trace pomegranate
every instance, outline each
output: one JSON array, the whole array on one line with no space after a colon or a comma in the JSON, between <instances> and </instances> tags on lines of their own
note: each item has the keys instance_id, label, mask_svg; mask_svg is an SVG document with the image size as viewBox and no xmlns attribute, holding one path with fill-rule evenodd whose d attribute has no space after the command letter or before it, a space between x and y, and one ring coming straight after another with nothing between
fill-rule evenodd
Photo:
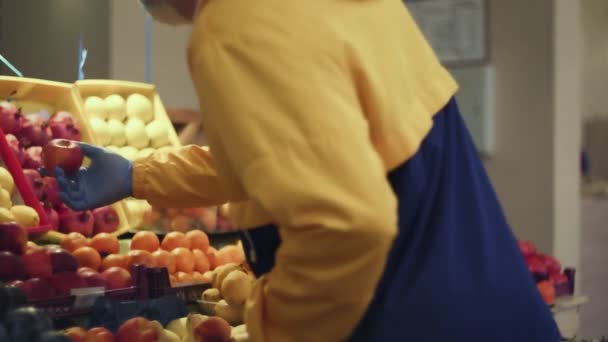
<instances>
[{"instance_id":1,"label":"pomegranate","mask_svg":"<svg viewBox=\"0 0 608 342\"><path fill-rule=\"evenodd\" d=\"M93 216L90 211L75 212L71 210L59 214L60 228L61 232L66 233L77 232L87 237L89 237L93 234L94 220Z\"/></svg>"},{"instance_id":2,"label":"pomegranate","mask_svg":"<svg viewBox=\"0 0 608 342\"><path fill-rule=\"evenodd\" d=\"M23 170L23 172L26 177L27 178L32 189L37 198L40 200L43 198L43 181L41 176L40 175L37 170L31 169L27 169Z\"/></svg>"},{"instance_id":3,"label":"pomegranate","mask_svg":"<svg viewBox=\"0 0 608 342\"><path fill-rule=\"evenodd\" d=\"M21 129L22 122L20 110L11 102L4 101L0 103L0 127L5 134L13 134L18 133Z\"/></svg>"},{"instance_id":4,"label":"pomegranate","mask_svg":"<svg viewBox=\"0 0 608 342\"><path fill-rule=\"evenodd\" d=\"M6 134L5 138L11 150L21 165L23 165L23 164L25 160L25 153L18 139L12 134Z\"/></svg>"},{"instance_id":5,"label":"pomegranate","mask_svg":"<svg viewBox=\"0 0 608 342\"><path fill-rule=\"evenodd\" d=\"M113 207L109 206L105 206L100 208L93 210L93 214L95 222L94 225L94 233L96 234L105 232L110 233L115 232L119 225L119 219L118 215L116 211Z\"/></svg>"},{"instance_id":6,"label":"pomegranate","mask_svg":"<svg viewBox=\"0 0 608 342\"><path fill-rule=\"evenodd\" d=\"M26 118L25 122L22 127L20 133L21 138L21 142L24 147L37 146L45 146L48 142L52 135L52 134L46 122L40 117L36 115L31 115Z\"/></svg>"},{"instance_id":7,"label":"pomegranate","mask_svg":"<svg viewBox=\"0 0 608 342\"><path fill-rule=\"evenodd\" d=\"M58 208L63 203L60 197L60 192L58 184L55 178L49 177L44 177L42 180L43 185L42 186L42 198L45 202L49 202L53 208Z\"/></svg>"},{"instance_id":8,"label":"pomegranate","mask_svg":"<svg viewBox=\"0 0 608 342\"><path fill-rule=\"evenodd\" d=\"M42 165L42 161L41 157L42 151L42 147L38 146L31 146L25 150L25 160L23 164L24 169L25 168L34 169L39 169Z\"/></svg>"},{"instance_id":9,"label":"pomegranate","mask_svg":"<svg viewBox=\"0 0 608 342\"><path fill-rule=\"evenodd\" d=\"M49 223L53 229L57 229L59 226L59 217L57 211L54 210L52 204L51 205L49 201L42 203Z\"/></svg>"},{"instance_id":10,"label":"pomegranate","mask_svg":"<svg viewBox=\"0 0 608 342\"><path fill-rule=\"evenodd\" d=\"M64 139L80 141L81 139L81 134L79 129L72 124L60 123L55 123L53 124L49 123L49 127L52 133L52 138L57 139Z\"/></svg>"},{"instance_id":11,"label":"pomegranate","mask_svg":"<svg viewBox=\"0 0 608 342\"><path fill-rule=\"evenodd\" d=\"M66 111L61 111L54 113L50 118L48 122L48 123L51 128L53 125L60 124L71 125L75 127L73 128L80 129L78 123L74 118L72 114Z\"/></svg>"},{"instance_id":12,"label":"pomegranate","mask_svg":"<svg viewBox=\"0 0 608 342\"><path fill-rule=\"evenodd\" d=\"M55 167L61 167L67 174L72 174L78 171L83 161L84 156L81 147L74 141L63 139L52 139L43 149L42 154L42 158L45 168L50 175L54 176Z\"/></svg>"}]
</instances>

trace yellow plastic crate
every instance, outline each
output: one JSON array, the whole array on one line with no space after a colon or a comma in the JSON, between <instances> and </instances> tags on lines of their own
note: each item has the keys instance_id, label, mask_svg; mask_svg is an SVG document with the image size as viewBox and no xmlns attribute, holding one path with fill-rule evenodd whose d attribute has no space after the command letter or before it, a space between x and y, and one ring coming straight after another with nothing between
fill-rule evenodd
<instances>
[{"instance_id":1,"label":"yellow plastic crate","mask_svg":"<svg viewBox=\"0 0 608 342\"><path fill-rule=\"evenodd\" d=\"M68 111L79 121L82 141L87 143L96 144L95 138L86 118L82 112L82 106L79 95L73 84L38 79L7 76L0 76L0 97L5 99L9 97L17 101L23 112L27 113L45 110L52 114L57 111ZM113 205L119 216L120 224L117 230L123 230L128 228L128 223L127 216L121 203L117 203Z\"/></svg>"}]
</instances>

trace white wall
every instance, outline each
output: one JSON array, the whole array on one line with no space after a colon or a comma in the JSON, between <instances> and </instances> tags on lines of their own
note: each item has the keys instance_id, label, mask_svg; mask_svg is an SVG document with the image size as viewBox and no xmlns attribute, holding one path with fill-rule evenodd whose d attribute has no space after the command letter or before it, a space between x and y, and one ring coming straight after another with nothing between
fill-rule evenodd
<instances>
[{"instance_id":1,"label":"white wall","mask_svg":"<svg viewBox=\"0 0 608 342\"><path fill-rule=\"evenodd\" d=\"M584 52L583 112L586 117L600 116L608 119L608 107L606 99L608 94L608 1L604 0L582 0L582 11L584 35Z\"/></svg>"}]
</instances>

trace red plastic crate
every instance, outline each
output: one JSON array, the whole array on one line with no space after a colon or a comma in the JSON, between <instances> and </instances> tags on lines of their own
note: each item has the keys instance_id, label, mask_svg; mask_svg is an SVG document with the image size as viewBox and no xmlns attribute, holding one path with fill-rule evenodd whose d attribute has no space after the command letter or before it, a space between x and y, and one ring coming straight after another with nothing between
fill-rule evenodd
<instances>
[{"instance_id":1,"label":"red plastic crate","mask_svg":"<svg viewBox=\"0 0 608 342\"><path fill-rule=\"evenodd\" d=\"M13 154L7 141L4 133L0 128L0 158L13 178L15 183L15 186L21 196L24 204L34 209L38 214L40 219L40 223L38 227L31 228L27 229L29 234L39 234L44 233L52 229L43 207L40 204L27 179L23 173L23 170L15 155Z\"/></svg>"}]
</instances>

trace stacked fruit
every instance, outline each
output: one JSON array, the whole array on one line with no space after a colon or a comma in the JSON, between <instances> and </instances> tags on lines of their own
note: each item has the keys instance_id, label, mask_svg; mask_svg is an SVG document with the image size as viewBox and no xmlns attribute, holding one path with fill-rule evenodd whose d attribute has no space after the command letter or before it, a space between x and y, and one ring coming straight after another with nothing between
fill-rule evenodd
<instances>
[{"instance_id":1,"label":"stacked fruit","mask_svg":"<svg viewBox=\"0 0 608 342\"><path fill-rule=\"evenodd\" d=\"M202 294L200 305L201 309L204 313L213 314L223 318L233 325L241 324L243 321L244 305L252 290L255 279L244 267L234 263L230 263L218 267L208 275L211 278L212 288L205 290Z\"/></svg>"},{"instance_id":2,"label":"stacked fruit","mask_svg":"<svg viewBox=\"0 0 608 342\"><path fill-rule=\"evenodd\" d=\"M94 211L75 212L64 205L59 195L59 189L54 177L42 177L37 170L42 166L42 150L51 139L65 139L77 141L81 140L80 123L70 112L62 111L55 112L47 121L48 113L43 111L29 114L22 113L13 102L0 102L0 127L6 135L6 139L13 153L21 165L34 193L44 208L50 225L54 229L58 228L63 232L68 233L74 231L90 236L95 232L112 232L119 226L118 213L111 207L100 208ZM38 216L33 210L19 207L20 211L34 222Z\"/></svg>"},{"instance_id":3,"label":"stacked fruit","mask_svg":"<svg viewBox=\"0 0 608 342\"><path fill-rule=\"evenodd\" d=\"M147 97L141 94L134 93L125 98L118 94L109 95L103 99L97 96L88 96L84 103L84 110L90 121L90 125L100 145L104 146L130 160L146 157L153 153L155 149L170 148L169 128L166 122L156 118L152 101Z\"/></svg>"},{"instance_id":4,"label":"stacked fruit","mask_svg":"<svg viewBox=\"0 0 608 342\"><path fill-rule=\"evenodd\" d=\"M140 231L133 236L127 258L149 267L166 267L170 275L171 285L180 285L198 283L207 283L212 280L203 274L221 265L233 262L244 262L244 253L241 246L234 245L226 246L218 251L209 245L209 238L203 231L193 230L186 233L178 232L170 232L160 241L154 233L147 231ZM115 255L111 258L118 260L121 256Z\"/></svg>"},{"instance_id":5,"label":"stacked fruit","mask_svg":"<svg viewBox=\"0 0 608 342\"><path fill-rule=\"evenodd\" d=\"M562 271L562 267L559 261L552 256L540 253L538 253L536 246L531 241L522 241L518 241L520 249L525 259L531 274L534 278L538 288L546 303L550 305L554 303L556 296L556 288L561 288L568 285L569 279L567 275Z\"/></svg>"},{"instance_id":6,"label":"stacked fruit","mask_svg":"<svg viewBox=\"0 0 608 342\"><path fill-rule=\"evenodd\" d=\"M53 331L53 324L50 318L44 313L32 307L26 306L27 300L21 289L9 286L0 286L0 341L7 342L35 341L40 342L69 342L70 340L61 333Z\"/></svg>"},{"instance_id":7,"label":"stacked fruit","mask_svg":"<svg viewBox=\"0 0 608 342\"><path fill-rule=\"evenodd\" d=\"M160 232L173 231L184 233L191 230L197 230L214 231L218 224L217 214L215 208L198 208L176 209L171 208L167 209L151 207L149 205L143 209L142 215L143 219L141 226L145 229L153 229Z\"/></svg>"},{"instance_id":8,"label":"stacked fruit","mask_svg":"<svg viewBox=\"0 0 608 342\"><path fill-rule=\"evenodd\" d=\"M15 189L15 185L12 176L8 170L0 166L0 223L5 223L14 222L23 227L28 228L35 228L39 226L40 220L38 213L32 208L28 206L20 204L14 204L23 201Z\"/></svg>"},{"instance_id":9,"label":"stacked fruit","mask_svg":"<svg viewBox=\"0 0 608 342\"><path fill-rule=\"evenodd\" d=\"M246 326L242 325L231 327L228 322L220 317L211 317L193 313L185 317L177 319L171 322L166 326L166 330L176 335L179 339L175 341L192 342L196 341L209 342L244 342L249 340Z\"/></svg>"}]
</instances>

